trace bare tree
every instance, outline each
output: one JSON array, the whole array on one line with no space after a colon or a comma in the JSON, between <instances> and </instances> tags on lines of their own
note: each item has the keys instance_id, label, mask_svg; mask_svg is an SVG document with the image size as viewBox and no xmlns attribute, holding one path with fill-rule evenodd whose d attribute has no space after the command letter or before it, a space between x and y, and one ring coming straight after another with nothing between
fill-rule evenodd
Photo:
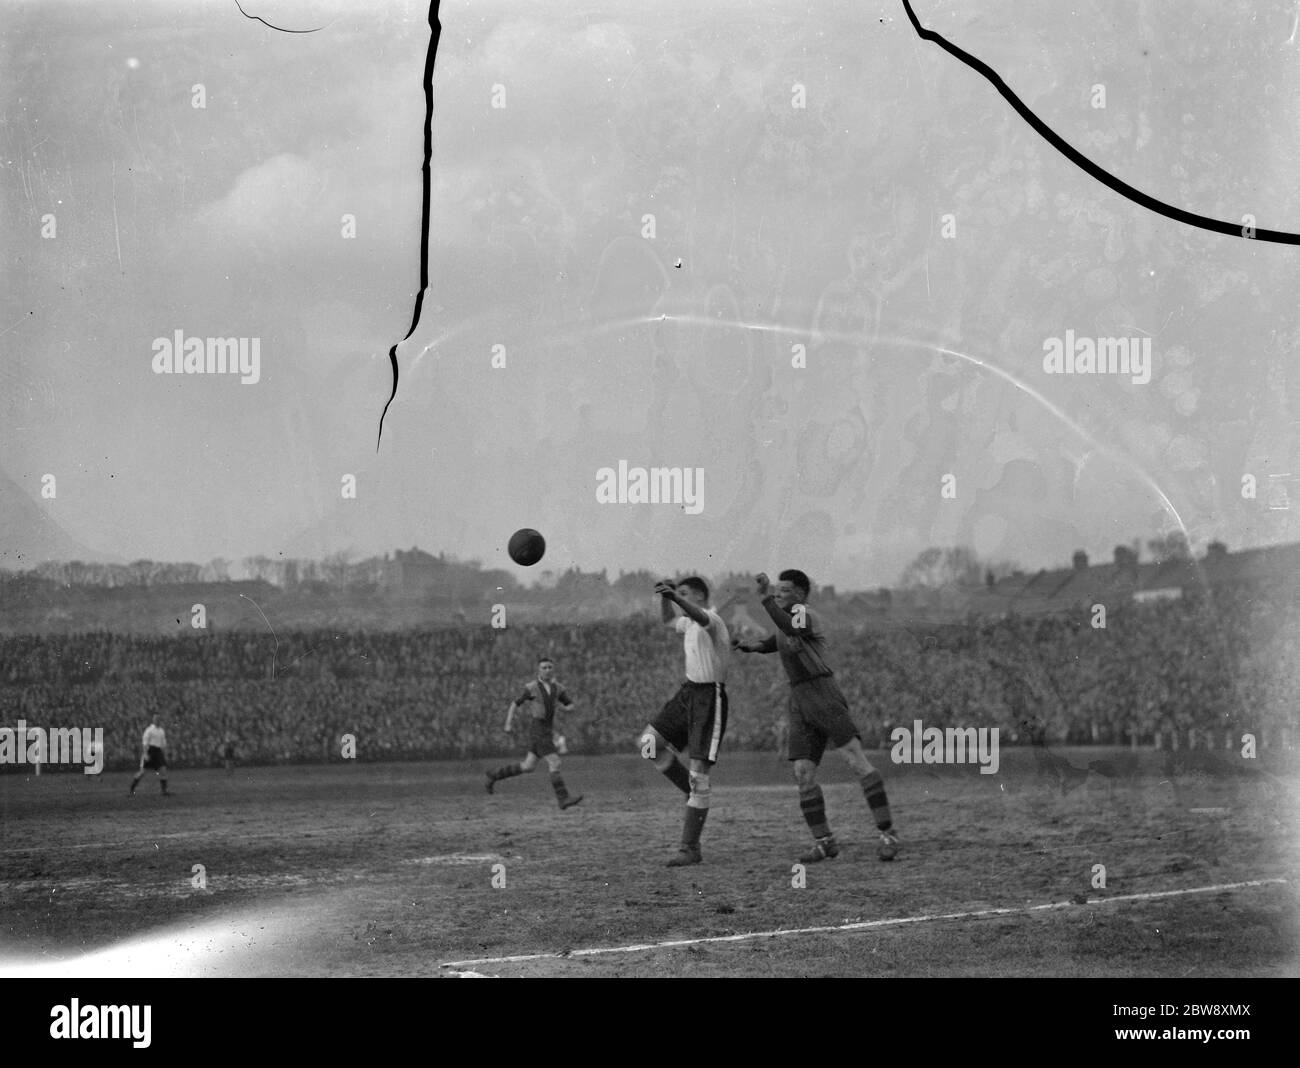
<instances>
[{"instance_id":1,"label":"bare tree","mask_svg":"<svg viewBox=\"0 0 1300 1068\"><path fill-rule=\"evenodd\" d=\"M68 565L60 561L44 561L36 567L35 572L40 578L52 580L66 585L68 579Z\"/></svg>"},{"instance_id":2,"label":"bare tree","mask_svg":"<svg viewBox=\"0 0 1300 1068\"><path fill-rule=\"evenodd\" d=\"M350 551L344 550L326 556L321 563L321 568L326 581L332 586L342 588L347 585L351 569L349 561L351 555Z\"/></svg>"},{"instance_id":3,"label":"bare tree","mask_svg":"<svg viewBox=\"0 0 1300 1068\"><path fill-rule=\"evenodd\" d=\"M966 547L941 548L932 546L922 551L902 572L900 582L904 589L940 589L954 585L975 585L980 582L986 569L974 552Z\"/></svg>"},{"instance_id":4,"label":"bare tree","mask_svg":"<svg viewBox=\"0 0 1300 1068\"><path fill-rule=\"evenodd\" d=\"M257 581L263 581L275 584L276 580L277 562L263 555L257 555L244 558L242 562L248 578Z\"/></svg>"},{"instance_id":5,"label":"bare tree","mask_svg":"<svg viewBox=\"0 0 1300 1068\"><path fill-rule=\"evenodd\" d=\"M1174 530L1163 536L1147 541L1147 549L1154 561L1158 563L1179 560L1185 561L1191 559L1191 552L1187 537L1183 530Z\"/></svg>"}]
</instances>

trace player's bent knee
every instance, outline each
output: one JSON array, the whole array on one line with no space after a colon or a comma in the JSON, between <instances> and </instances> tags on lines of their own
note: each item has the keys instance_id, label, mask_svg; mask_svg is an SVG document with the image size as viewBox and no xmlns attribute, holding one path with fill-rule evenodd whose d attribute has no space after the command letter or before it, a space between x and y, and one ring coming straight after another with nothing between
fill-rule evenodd
<instances>
[{"instance_id":1,"label":"player's bent knee","mask_svg":"<svg viewBox=\"0 0 1300 1068\"><path fill-rule=\"evenodd\" d=\"M557 773L561 765L560 757L553 755L549 755L547 759L548 766L550 773Z\"/></svg>"},{"instance_id":2,"label":"player's bent knee","mask_svg":"<svg viewBox=\"0 0 1300 1068\"><path fill-rule=\"evenodd\" d=\"M870 774L874 769L858 741L855 739L838 750L851 768L860 776Z\"/></svg>"},{"instance_id":3,"label":"player's bent knee","mask_svg":"<svg viewBox=\"0 0 1300 1068\"><path fill-rule=\"evenodd\" d=\"M793 770L796 783L801 787L815 785L816 766L812 761L794 761Z\"/></svg>"}]
</instances>

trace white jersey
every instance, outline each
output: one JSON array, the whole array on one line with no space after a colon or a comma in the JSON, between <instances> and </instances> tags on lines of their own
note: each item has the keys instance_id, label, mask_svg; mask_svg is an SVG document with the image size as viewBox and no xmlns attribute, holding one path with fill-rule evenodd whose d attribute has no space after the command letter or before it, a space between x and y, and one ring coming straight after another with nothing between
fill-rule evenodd
<instances>
[{"instance_id":1,"label":"white jersey","mask_svg":"<svg viewBox=\"0 0 1300 1068\"><path fill-rule=\"evenodd\" d=\"M152 747L156 747L160 749L164 749L166 744L165 733L162 728L151 724L145 731L143 735L143 744L145 748Z\"/></svg>"},{"instance_id":2,"label":"white jersey","mask_svg":"<svg viewBox=\"0 0 1300 1068\"><path fill-rule=\"evenodd\" d=\"M686 670L686 677L689 681L699 683L726 683L731 651L727 626L718 613L711 608L704 608L710 620L708 627L702 626L685 615L678 617L675 630L683 635Z\"/></svg>"}]
</instances>

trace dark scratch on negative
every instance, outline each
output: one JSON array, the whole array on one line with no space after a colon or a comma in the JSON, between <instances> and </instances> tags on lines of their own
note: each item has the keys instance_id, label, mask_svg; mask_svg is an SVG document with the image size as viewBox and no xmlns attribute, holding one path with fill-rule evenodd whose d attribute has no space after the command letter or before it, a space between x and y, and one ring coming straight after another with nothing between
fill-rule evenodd
<instances>
[{"instance_id":1,"label":"dark scratch on negative","mask_svg":"<svg viewBox=\"0 0 1300 1068\"><path fill-rule=\"evenodd\" d=\"M317 32L325 27L319 27L311 29L301 30L288 29L271 24L264 19L258 16L249 15L242 7L238 0L235 0L237 7L245 17L261 22L265 25L274 30L281 32L303 34Z\"/></svg>"}]
</instances>

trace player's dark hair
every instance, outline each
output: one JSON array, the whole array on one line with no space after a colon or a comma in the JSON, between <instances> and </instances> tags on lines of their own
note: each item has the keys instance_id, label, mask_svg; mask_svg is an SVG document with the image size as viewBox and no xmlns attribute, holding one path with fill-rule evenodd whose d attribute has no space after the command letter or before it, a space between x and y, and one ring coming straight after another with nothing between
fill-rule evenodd
<instances>
[{"instance_id":1,"label":"player's dark hair","mask_svg":"<svg viewBox=\"0 0 1300 1068\"><path fill-rule=\"evenodd\" d=\"M537 662L538 666L544 663L550 663L554 665L554 660L549 656L541 656Z\"/></svg>"},{"instance_id":2,"label":"player's dark hair","mask_svg":"<svg viewBox=\"0 0 1300 1068\"><path fill-rule=\"evenodd\" d=\"M689 576L676 582L678 586L685 586L693 589L700 593L704 598L706 602L709 600L710 594L709 588L705 580L697 576Z\"/></svg>"},{"instance_id":3,"label":"player's dark hair","mask_svg":"<svg viewBox=\"0 0 1300 1068\"><path fill-rule=\"evenodd\" d=\"M801 590L805 599L811 591L811 583L809 578L805 573L800 570L794 569L788 569L781 572L778 577L779 581L787 581L791 583Z\"/></svg>"}]
</instances>

